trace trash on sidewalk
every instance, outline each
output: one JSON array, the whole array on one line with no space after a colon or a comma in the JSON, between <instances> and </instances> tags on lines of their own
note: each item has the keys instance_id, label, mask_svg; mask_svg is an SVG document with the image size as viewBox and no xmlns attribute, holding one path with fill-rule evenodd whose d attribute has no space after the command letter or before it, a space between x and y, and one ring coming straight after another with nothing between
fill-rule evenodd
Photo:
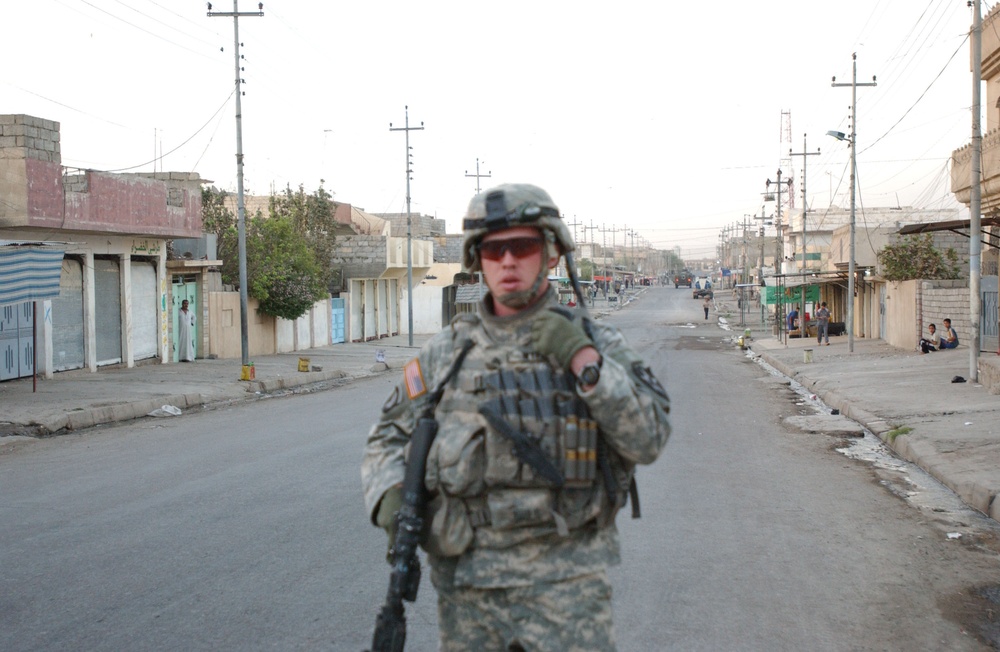
<instances>
[{"instance_id":1,"label":"trash on sidewalk","mask_svg":"<svg viewBox=\"0 0 1000 652\"><path fill-rule=\"evenodd\" d=\"M308 372L310 369L310 358L306 357L298 357L298 372Z\"/></svg>"},{"instance_id":2,"label":"trash on sidewalk","mask_svg":"<svg viewBox=\"0 0 1000 652\"><path fill-rule=\"evenodd\" d=\"M243 365L241 368L240 381L246 381L255 380L255 372L254 363L251 362L247 365Z\"/></svg>"},{"instance_id":3,"label":"trash on sidewalk","mask_svg":"<svg viewBox=\"0 0 1000 652\"><path fill-rule=\"evenodd\" d=\"M962 383L966 382L966 379L961 376L957 375L952 378L951 383Z\"/></svg>"},{"instance_id":4,"label":"trash on sidewalk","mask_svg":"<svg viewBox=\"0 0 1000 652\"><path fill-rule=\"evenodd\" d=\"M181 410L175 406L171 405L164 405L160 408L155 409L147 414L147 416L159 417L178 416L182 414Z\"/></svg>"},{"instance_id":5,"label":"trash on sidewalk","mask_svg":"<svg viewBox=\"0 0 1000 652\"><path fill-rule=\"evenodd\" d=\"M961 533L957 532L950 532L946 534L947 538L951 540L960 539L962 535Z\"/></svg>"}]
</instances>

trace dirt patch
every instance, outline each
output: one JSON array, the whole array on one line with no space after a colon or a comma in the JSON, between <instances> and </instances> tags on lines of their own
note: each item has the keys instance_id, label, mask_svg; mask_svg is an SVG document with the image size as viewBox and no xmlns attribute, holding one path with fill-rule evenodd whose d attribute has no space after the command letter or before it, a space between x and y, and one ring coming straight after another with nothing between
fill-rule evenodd
<instances>
[{"instance_id":1,"label":"dirt patch","mask_svg":"<svg viewBox=\"0 0 1000 652\"><path fill-rule=\"evenodd\" d=\"M938 605L945 617L961 625L969 634L974 636L981 642L993 649L1000 649L1000 585L988 584L969 588L952 595L944 595L938 599Z\"/></svg>"},{"instance_id":2,"label":"dirt patch","mask_svg":"<svg viewBox=\"0 0 1000 652\"><path fill-rule=\"evenodd\" d=\"M674 350L720 350L723 346L723 342L716 338L701 336L683 336L677 339Z\"/></svg>"}]
</instances>

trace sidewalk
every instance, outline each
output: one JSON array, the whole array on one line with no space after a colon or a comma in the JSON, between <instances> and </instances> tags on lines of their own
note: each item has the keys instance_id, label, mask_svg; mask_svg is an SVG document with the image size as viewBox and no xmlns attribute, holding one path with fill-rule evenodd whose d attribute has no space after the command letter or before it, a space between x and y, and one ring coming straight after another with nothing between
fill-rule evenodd
<instances>
[{"instance_id":1,"label":"sidewalk","mask_svg":"<svg viewBox=\"0 0 1000 652\"><path fill-rule=\"evenodd\" d=\"M757 325L749 348L765 362L802 385L829 406L863 425L902 458L918 465L956 493L967 504L996 520L1000 520L1000 500L993 500L1000 491L1000 398L981 383L951 382L956 375L968 379L970 358L968 347L924 354L897 349L880 340L854 338L854 352L849 352L847 335L830 338L830 345L819 346L813 338L787 340L787 344ZM979 358L980 380L1000 374L1000 356L983 352ZM743 335L743 327L730 325L735 335Z\"/></svg>"},{"instance_id":2,"label":"sidewalk","mask_svg":"<svg viewBox=\"0 0 1000 652\"><path fill-rule=\"evenodd\" d=\"M202 405L252 400L260 396L313 383L363 377L387 371L399 370L431 336L414 334L413 348L409 347L409 337L402 335L365 343L345 343L291 353L254 357L255 381L240 381L241 359L198 360L192 363L157 364L149 363L130 368L101 368L96 374L82 369L57 373L50 379L38 378L34 393L32 378L26 378L0 383L0 435L42 436L142 417L165 405L175 406L183 412ZM298 371L300 357L309 359L309 372ZM385 363L377 362L376 355L381 350ZM2 437L0 444L12 442L9 437Z\"/></svg>"}]
</instances>

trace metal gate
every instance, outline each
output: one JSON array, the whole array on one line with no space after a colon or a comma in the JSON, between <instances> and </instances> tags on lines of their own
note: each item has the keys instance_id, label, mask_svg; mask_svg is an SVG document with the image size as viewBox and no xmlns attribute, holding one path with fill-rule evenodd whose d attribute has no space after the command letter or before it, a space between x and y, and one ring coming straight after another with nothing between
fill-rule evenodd
<instances>
[{"instance_id":1,"label":"metal gate","mask_svg":"<svg viewBox=\"0 0 1000 652\"><path fill-rule=\"evenodd\" d=\"M85 364L84 346L83 291L83 282L82 265L79 260L67 257L63 259L60 284L60 295L52 300L52 327L53 367L55 371L60 371L83 368Z\"/></svg>"},{"instance_id":2,"label":"metal gate","mask_svg":"<svg viewBox=\"0 0 1000 652\"><path fill-rule=\"evenodd\" d=\"M155 357L157 353L158 327L158 310L156 275L156 270L152 263L133 260L131 265L132 281L132 336L133 358L137 360Z\"/></svg>"},{"instance_id":3,"label":"metal gate","mask_svg":"<svg viewBox=\"0 0 1000 652\"><path fill-rule=\"evenodd\" d=\"M983 276L981 280L981 322L980 326L981 338L980 350L985 351L1000 351L1000 310L998 310L998 276Z\"/></svg>"},{"instance_id":4,"label":"metal gate","mask_svg":"<svg viewBox=\"0 0 1000 652\"><path fill-rule=\"evenodd\" d=\"M98 365L116 364L122 362L122 335L121 288L119 264L118 260L95 258L94 265L96 320L96 349Z\"/></svg>"},{"instance_id":5,"label":"metal gate","mask_svg":"<svg viewBox=\"0 0 1000 652\"><path fill-rule=\"evenodd\" d=\"M29 301L21 303L0 305L0 380L8 380L32 375L34 367L33 351L33 302Z\"/></svg>"},{"instance_id":6,"label":"metal gate","mask_svg":"<svg viewBox=\"0 0 1000 652\"><path fill-rule=\"evenodd\" d=\"M342 298L331 298L331 343L345 343L345 300Z\"/></svg>"}]
</instances>

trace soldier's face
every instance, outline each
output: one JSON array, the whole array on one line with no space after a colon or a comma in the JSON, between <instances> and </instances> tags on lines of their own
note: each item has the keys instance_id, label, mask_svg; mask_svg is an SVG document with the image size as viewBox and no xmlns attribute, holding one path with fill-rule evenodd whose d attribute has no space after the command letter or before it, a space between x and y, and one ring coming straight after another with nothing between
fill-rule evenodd
<instances>
[{"instance_id":1,"label":"soldier's face","mask_svg":"<svg viewBox=\"0 0 1000 652\"><path fill-rule=\"evenodd\" d=\"M540 230L532 227L516 227L488 234L483 238L480 250L480 260L486 283L494 297L530 290L541 272L544 264L546 270L554 266L558 259L543 260L546 250L544 237ZM538 290L538 294L542 294L547 288L547 279ZM502 312L501 304L497 303L498 313Z\"/></svg>"}]
</instances>

